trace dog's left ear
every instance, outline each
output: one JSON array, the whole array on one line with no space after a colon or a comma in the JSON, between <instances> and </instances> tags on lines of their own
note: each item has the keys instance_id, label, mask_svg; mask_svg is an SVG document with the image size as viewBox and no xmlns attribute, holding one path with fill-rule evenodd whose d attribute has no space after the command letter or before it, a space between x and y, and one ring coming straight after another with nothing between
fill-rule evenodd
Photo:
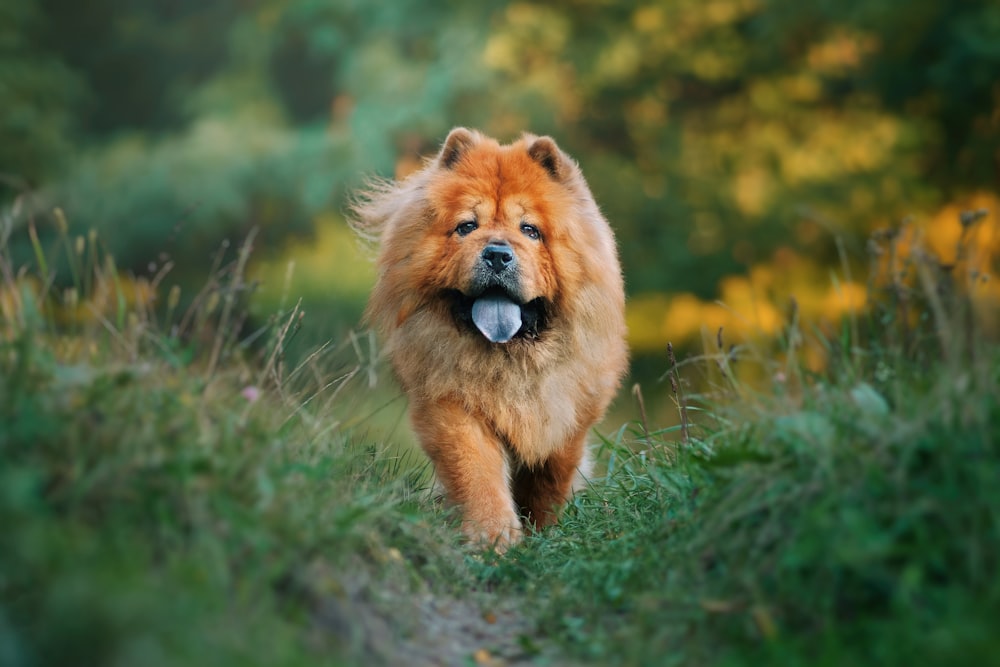
<instances>
[{"instance_id":1,"label":"dog's left ear","mask_svg":"<svg viewBox=\"0 0 1000 667\"><path fill-rule=\"evenodd\" d=\"M533 138L527 150L530 157L539 164L556 180L561 182L567 179L571 173L571 166L567 157L558 147L553 139L547 136Z\"/></svg>"}]
</instances>

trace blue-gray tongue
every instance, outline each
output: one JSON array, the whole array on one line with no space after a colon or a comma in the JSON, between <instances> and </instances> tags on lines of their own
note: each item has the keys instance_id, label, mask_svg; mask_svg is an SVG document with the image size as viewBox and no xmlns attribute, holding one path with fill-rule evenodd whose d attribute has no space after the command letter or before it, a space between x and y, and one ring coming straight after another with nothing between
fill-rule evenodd
<instances>
[{"instance_id":1,"label":"blue-gray tongue","mask_svg":"<svg viewBox=\"0 0 1000 667\"><path fill-rule=\"evenodd\" d=\"M504 296L500 295L489 295L478 298L472 305L472 319L479 331L490 341L496 343L505 343L512 339L522 325L520 306Z\"/></svg>"}]
</instances>

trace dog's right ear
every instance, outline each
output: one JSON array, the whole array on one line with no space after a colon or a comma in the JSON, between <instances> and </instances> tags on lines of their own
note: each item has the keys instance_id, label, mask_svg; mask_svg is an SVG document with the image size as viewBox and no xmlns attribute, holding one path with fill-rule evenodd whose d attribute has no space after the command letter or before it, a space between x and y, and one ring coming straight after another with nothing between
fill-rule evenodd
<instances>
[{"instance_id":1,"label":"dog's right ear","mask_svg":"<svg viewBox=\"0 0 1000 667\"><path fill-rule=\"evenodd\" d=\"M445 141L439 156L438 161L441 166L447 169L452 169L461 158L463 154L477 143L479 139L478 133L463 127L456 127L450 132Z\"/></svg>"}]
</instances>

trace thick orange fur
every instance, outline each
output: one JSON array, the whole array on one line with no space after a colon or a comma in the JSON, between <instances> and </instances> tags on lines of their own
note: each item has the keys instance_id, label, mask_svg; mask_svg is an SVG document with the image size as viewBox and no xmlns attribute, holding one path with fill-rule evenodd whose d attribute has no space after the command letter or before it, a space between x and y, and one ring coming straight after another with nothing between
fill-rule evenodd
<instances>
[{"instance_id":1,"label":"thick orange fur","mask_svg":"<svg viewBox=\"0 0 1000 667\"><path fill-rule=\"evenodd\" d=\"M367 319L385 336L387 355L410 402L411 418L423 448L432 461L449 500L461 507L464 530L473 540L503 548L520 539L523 517L531 527L552 524L587 462L585 440L589 429L601 418L618 387L627 364L623 282L612 232L599 210L577 166L550 138L527 135L506 146L469 129L455 128L437 156L408 179L375 185L355 204L356 229L379 244L378 278L368 304ZM502 343L492 343L461 318L459 301L476 289L473 278L487 244L500 244L516 255L518 302L542 304L539 328ZM459 226L471 220L477 225L473 232L459 233ZM535 228L538 238L524 230Z\"/></svg>"}]
</instances>

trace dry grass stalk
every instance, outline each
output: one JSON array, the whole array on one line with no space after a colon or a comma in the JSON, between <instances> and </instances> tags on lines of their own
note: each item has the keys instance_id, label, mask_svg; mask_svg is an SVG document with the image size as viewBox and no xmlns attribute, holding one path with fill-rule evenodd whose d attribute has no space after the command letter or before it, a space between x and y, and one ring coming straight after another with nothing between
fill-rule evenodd
<instances>
[{"instance_id":1,"label":"dry grass stalk","mask_svg":"<svg viewBox=\"0 0 1000 667\"><path fill-rule=\"evenodd\" d=\"M690 441L689 424L686 400L680 380L677 361L675 357L672 343L668 342L667 347L669 370L669 375L671 390L679 411L681 426L682 443L687 445Z\"/></svg>"}]
</instances>

